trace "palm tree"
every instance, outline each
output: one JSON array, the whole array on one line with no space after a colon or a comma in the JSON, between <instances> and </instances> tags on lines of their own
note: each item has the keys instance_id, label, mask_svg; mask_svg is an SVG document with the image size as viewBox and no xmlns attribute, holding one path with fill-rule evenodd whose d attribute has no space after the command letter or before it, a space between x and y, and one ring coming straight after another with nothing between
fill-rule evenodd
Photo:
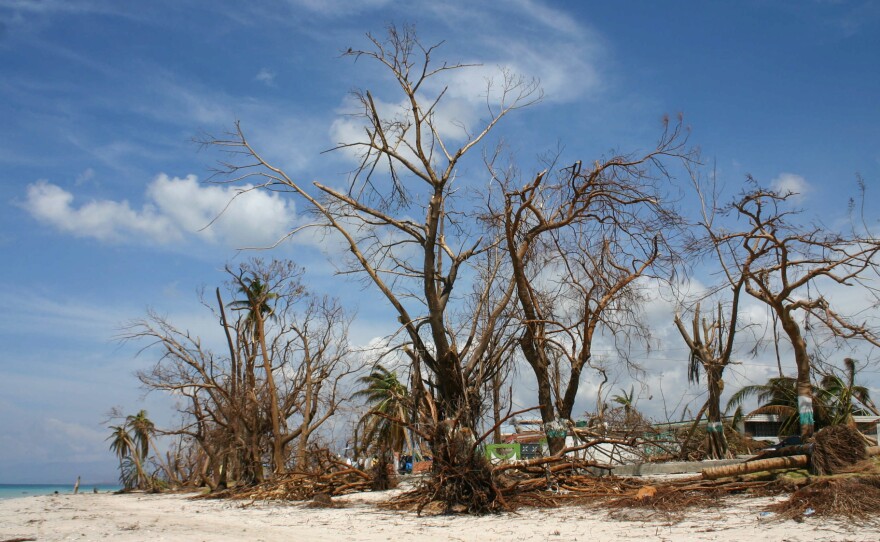
<instances>
[{"instance_id":1,"label":"palm tree","mask_svg":"<svg viewBox=\"0 0 880 542\"><path fill-rule=\"evenodd\" d=\"M853 416L859 415L878 414L877 409L870 397L868 389L855 383L857 372L856 362L851 358L845 358L843 374L839 374L834 370L822 378L819 391L828 407L831 424L854 424Z\"/></svg>"},{"instance_id":2,"label":"palm tree","mask_svg":"<svg viewBox=\"0 0 880 542\"><path fill-rule=\"evenodd\" d=\"M403 422L411 417L411 402L407 387L399 379L394 371L390 371L381 365L375 365L369 375L359 378L358 382L366 387L354 393L353 398L364 398L370 409L359 421L364 427L363 448L388 449L399 452L406 446L411 453L413 449L413 444Z\"/></svg>"},{"instance_id":3,"label":"palm tree","mask_svg":"<svg viewBox=\"0 0 880 542\"><path fill-rule=\"evenodd\" d=\"M148 417L147 411L141 409L137 414L126 416L125 424L110 426L112 433L107 440L111 440L110 448L120 461L120 481L127 490L134 487L145 488L152 485L152 482L145 473L144 466L150 451L153 436L155 432L155 425Z\"/></svg>"},{"instance_id":4,"label":"palm tree","mask_svg":"<svg viewBox=\"0 0 880 542\"><path fill-rule=\"evenodd\" d=\"M634 403L634 388L632 385L628 395L625 390L621 388L621 394L613 396L611 399L623 407L625 415L625 422L627 425L630 423L632 410Z\"/></svg>"},{"instance_id":5,"label":"palm tree","mask_svg":"<svg viewBox=\"0 0 880 542\"><path fill-rule=\"evenodd\" d=\"M243 311L247 311L245 322L252 326L255 326L258 315L264 319L271 318L274 313L274 308L270 302L278 298L278 294L270 291L269 287L258 275L254 274L250 277L242 276L237 276L236 279L239 293L243 295L244 299L235 300L228 304L232 310Z\"/></svg>"},{"instance_id":6,"label":"palm tree","mask_svg":"<svg viewBox=\"0 0 880 542\"><path fill-rule=\"evenodd\" d=\"M140 479L140 472L138 469L138 463L130 456L126 456L120 463L120 474L119 479L120 485L128 491L137 487Z\"/></svg>"},{"instance_id":7,"label":"palm tree","mask_svg":"<svg viewBox=\"0 0 880 542\"><path fill-rule=\"evenodd\" d=\"M147 416L146 410L141 410L135 415L129 415L126 419L126 427L130 429L132 433L132 440L141 462L145 461L149 454L152 437L155 432L155 425Z\"/></svg>"},{"instance_id":8,"label":"palm tree","mask_svg":"<svg viewBox=\"0 0 880 542\"><path fill-rule=\"evenodd\" d=\"M235 300L229 304L233 310L246 310L245 324L252 328L254 339L258 343L262 357L268 391L272 431L273 435L273 464L275 473L281 473L285 472L284 443L281 428L282 423L280 409L278 403L278 395L272 368L272 361L268 353L265 328L265 322L267 318L271 318L274 312L271 302L278 297L278 293L272 292L268 284L264 282L256 270L250 272L250 276L246 276L246 269L242 268L241 272L233 275L238 286L239 292L244 295L244 299Z\"/></svg>"},{"instance_id":9,"label":"palm tree","mask_svg":"<svg viewBox=\"0 0 880 542\"><path fill-rule=\"evenodd\" d=\"M799 427L799 418L797 384L797 378L783 376L770 378L765 384L748 385L735 392L728 401L725 410L736 409L734 419L742 417L742 406L746 400L754 397L760 406L746 415L766 414L778 416L782 423L779 434L787 435L795 433ZM816 426L829 425L828 409L823 394L820 389L813 385L813 389L815 421Z\"/></svg>"},{"instance_id":10,"label":"palm tree","mask_svg":"<svg viewBox=\"0 0 880 542\"><path fill-rule=\"evenodd\" d=\"M107 440L111 440L110 449L118 457L120 464L120 481L125 489L131 489L139 485L143 475L142 467L136 451L136 445L128 429L127 425L118 425L114 426L109 426L112 432ZM134 476L132 476L132 466L135 468Z\"/></svg>"}]
</instances>

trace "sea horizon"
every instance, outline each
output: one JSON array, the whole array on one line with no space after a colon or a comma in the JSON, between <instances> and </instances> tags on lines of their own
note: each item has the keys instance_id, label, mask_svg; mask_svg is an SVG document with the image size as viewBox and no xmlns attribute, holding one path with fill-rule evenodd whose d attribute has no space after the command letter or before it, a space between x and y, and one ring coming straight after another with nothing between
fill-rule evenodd
<instances>
[{"instance_id":1,"label":"sea horizon","mask_svg":"<svg viewBox=\"0 0 880 542\"><path fill-rule=\"evenodd\" d=\"M58 484L6 484L0 483L0 500L7 499L58 494L74 494L74 483ZM118 484L110 483L95 483L81 482L79 488L79 493L93 493L97 490L100 493L114 492L123 488Z\"/></svg>"}]
</instances>

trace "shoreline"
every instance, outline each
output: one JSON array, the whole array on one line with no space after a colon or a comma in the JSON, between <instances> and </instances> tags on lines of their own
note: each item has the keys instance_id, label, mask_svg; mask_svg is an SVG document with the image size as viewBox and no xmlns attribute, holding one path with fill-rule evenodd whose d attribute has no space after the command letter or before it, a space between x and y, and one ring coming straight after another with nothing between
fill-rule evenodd
<instances>
[{"instance_id":1,"label":"shoreline","mask_svg":"<svg viewBox=\"0 0 880 542\"><path fill-rule=\"evenodd\" d=\"M74 495L75 484L0 484L0 501L19 498L25 498L37 496L52 496L56 494L65 495ZM80 484L77 495L87 493L92 494L96 492L101 493L112 493L120 490L122 488L117 484Z\"/></svg>"},{"instance_id":2,"label":"shoreline","mask_svg":"<svg viewBox=\"0 0 880 542\"><path fill-rule=\"evenodd\" d=\"M669 517L646 510L609 510L582 506L569 506L552 509L522 509L517 512L478 517L458 516L418 516L414 513L378 509L374 504L393 496L393 492L351 494L333 500L342 506L335 508L307 508L304 503L286 503L225 500L192 500L190 494L94 494L33 496L0 501L0 541L21 538L43 541L112 539L117 540L259 540L270 542L294 539L321 542L407 540L437 540L484 541L488 539L511 539L528 541L621 540L717 541L760 540L814 541L821 540L880 540L880 528L806 517L802 522L776 520L760 511L777 497L733 497L725 499L720 507L688 511L682 521L671 521Z\"/></svg>"}]
</instances>

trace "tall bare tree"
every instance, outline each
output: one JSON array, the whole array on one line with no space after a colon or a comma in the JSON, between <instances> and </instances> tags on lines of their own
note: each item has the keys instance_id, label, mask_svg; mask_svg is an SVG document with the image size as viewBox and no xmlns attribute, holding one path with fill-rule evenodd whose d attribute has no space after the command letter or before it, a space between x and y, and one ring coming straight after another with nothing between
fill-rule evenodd
<instances>
[{"instance_id":1,"label":"tall bare tree","mask_svg":"<svg viewBox=\"0 0 880 542\"><path fill-rule=\"evenodd\" d=\"M495 212L503 226L509 264L515 283L523 330L518 343L537 380L540 409L552 454L564 448L566 432L584 371L590 367L596 334L608 330L624 355L630 337L644 336L647 331L637 318L641 295L639 280L667 275L673 250L663 232L670 232L680 224L677 215L663 199L662 181L669 177L667 160L690 160L680 120L675 125L666 124L654 150L640 156L617 155L586 168L579 161L556 176L543 171L521 189L511 188L512 182L501 174L495 175L505 187L504 208Z\"/></svg>"},{"instance_id":2,"label":"tall bare tree","mask_svg":"<svg viewBox=\"0 0 880 542\"><path fill-rule=\"evenodd\" d=\"M707 220L705 224L712 247L718 258L726 278L732 285L742 281L746 292L755 299L766 305L778 319L792 350L797 373L797 390L801 437L810 437L814 430L814 416L811 376L813 365L807 341L807 334L823 332L836 341L861 340L880 347L880 334L876 328L840 311L822 292L823 287L834 285L859 287L867 297L877 299L878 289L866 279L876 276L880 268L880 242L864 227L857 227L854 223L848 232L837 232L821 224L806 225L797 222L798 211L792 207L792 193L782 193L762 188L750 178L750 188L724 210L726 217L745 222L743 227L724 227Z\"/></svg>"},{"instance_id":3,"label":"tall bare tree","mask_svg":"<svg viewBox=\"0 0 880 542\"><path fill-rule=\"evenodd\" d=\"M458 137L444 137L448 118L441 118L440 108L447 89L442 79L451 71L465 69L465 65L434 62L437 46L424 47L410 28L389 28L386 39L369 36L370 49L350 49L344 55L373 62L393 80L397 96L381 101L368 90L354 92L362 125L362 138L340 143L336 149L357 155L360 163L344 189L333 188L336 182L308 184L294 178L266 160L250 143L239 125L229 138L210 139L205 143L223 148L241 159L225 165L221 174L224 182L257 181L257 188L289 191L308 205L323 225L339 237L352 257L345 271L361 276L381 293L396 313L404 343L410 344L416 362L428 371L436 391L437 419L449 421L443 427L475 429L479 413L481 378L492 376L486 364L501 361L488 355L497 318L501 315L507 302L489 294L495 291L493 281L477 285L476 303L467 303L453 293L474 275L467 268L498 243L477 229L467 199L454 197L460 184L456 175L466 156L479 145L506 115L541 98L536 82L503 73L500 84L489 89L485 124L474 130L462 125ZM434 456L438 463L443 459L444 440L458 432L436 431ZM504 279L498 275L499 261L488 274L492 281ZM475 318L474 314L487 314L487 318Z\"/></svg>"}]
</instances>

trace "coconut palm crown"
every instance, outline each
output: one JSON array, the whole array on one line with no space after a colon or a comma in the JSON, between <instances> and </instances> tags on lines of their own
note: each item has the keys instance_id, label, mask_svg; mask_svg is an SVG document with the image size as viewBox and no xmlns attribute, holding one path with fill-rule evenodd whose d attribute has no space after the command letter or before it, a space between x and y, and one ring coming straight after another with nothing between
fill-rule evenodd
<instances>
[{"instance_id":1,"label":"coconut palm crown","mask_svg":"<svg viewBox=\"0 0 880 542\"><path fill-rule=\"evenodd\" d=\"M401 421L406 421L411 416L411 403L408 389L398 378L397 374L380 365L376 365L369 374L357 379L364 387L355 393L352 398L364 398L370 410L359 420L364 428L362 446L364 450L373 449L379 450L386 449L399 452L406 446L411 449L412 444Z\"/></svg>"}]
</instances>

